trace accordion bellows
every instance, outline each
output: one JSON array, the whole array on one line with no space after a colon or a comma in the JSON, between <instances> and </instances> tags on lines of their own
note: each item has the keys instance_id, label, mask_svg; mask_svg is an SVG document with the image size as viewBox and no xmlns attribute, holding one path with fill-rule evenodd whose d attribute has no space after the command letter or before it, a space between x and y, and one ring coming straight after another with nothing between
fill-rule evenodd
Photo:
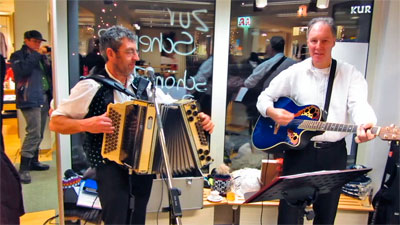
<instances>
[{"instance_id":1,"label":"accordion bellows","mask_svg":"<svg viewBox=\"0 0 400 225\"><path fill-rule=\"evenodd\" d=\"M102 157L133 169L138 174L162 173L163 164L161 148L158 139L158 130L156 119L156 111L153 103L139 100L134 100L123 103L109 104L107 111L115 129L114 133L105 135L103 139L102 152ZM161 105L160 112L163 124L166 143L172 172L174 176L184 175L196 171L212 162L208 142L200 120L198 116L198 108L195 100L181 100L173 104Z\"/></svg>"}]
</instances>

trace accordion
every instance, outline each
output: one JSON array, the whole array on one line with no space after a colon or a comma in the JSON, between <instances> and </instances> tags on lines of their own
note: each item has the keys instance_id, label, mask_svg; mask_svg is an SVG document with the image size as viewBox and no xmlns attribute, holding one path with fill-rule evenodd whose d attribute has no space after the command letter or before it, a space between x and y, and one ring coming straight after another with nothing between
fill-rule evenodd
<instances>
[{"instance_id":1,"label":"accordion","mask_svg":"<svg viewBox=\"0 0 400 225\"><path fill-rule=\"evenodd\" d=\"M146 174L161 173L163 166L162 151L158 136L158 128L156 118L156 110L154 104L146 101L136 100L123 103L109 104L107 109L108 115L112 120L113 125L115 128L114 133L104 135L101 153L102 157L128 167L139 174ZM198 108L195 100L181 100L175 103L160 106L160 115L162 120L171 169L174 176L185 176L194 172L198 173L200 168L210 164L212 160L207 139L198 116Z\"/></svg>"}]
</instances>

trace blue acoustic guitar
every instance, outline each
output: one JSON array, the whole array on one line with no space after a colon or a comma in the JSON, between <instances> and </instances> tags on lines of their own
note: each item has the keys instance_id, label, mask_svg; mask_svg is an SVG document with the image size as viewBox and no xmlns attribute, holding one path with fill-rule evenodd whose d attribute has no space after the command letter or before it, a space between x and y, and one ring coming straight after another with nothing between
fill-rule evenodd
<instances>
[{"instance_id":1,"label":"blue acoustic guitar","mask_svg":"<svg viewBox=\"0 0 400 225\"><path fill-rule=\"evenodd\" d=\"M295 114L294 119L286 126L279 126L271 118L261 116L259 117L252 134L252 143L255 148L259 150L272 152L285 150L286 149L300 149L307 145L308 141L314 136L322 133L325 131L332 131L356 133L358 126L346 124L330 123L322 121L323 115L322 111L317 105L308 105L300 106L288 97L281 97L274 104L274 108L282 108ZM382 140L400 140L400 130L393 125L386 127L381 127L375 126L370 129L372 134L377 134Z\"/></svg>"}]
</instances>

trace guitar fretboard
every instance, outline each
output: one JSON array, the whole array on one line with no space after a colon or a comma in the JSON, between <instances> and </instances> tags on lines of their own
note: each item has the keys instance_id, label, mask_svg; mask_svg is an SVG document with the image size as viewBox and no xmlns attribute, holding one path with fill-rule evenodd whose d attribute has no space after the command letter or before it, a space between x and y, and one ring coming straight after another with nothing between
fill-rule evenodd
<instances>
[{"instance_id":1,"label":"guitar fretboard","mask_svg":"<svg viewBox=\"0 0 400 225\"><path fill-rule=\"evenodd\" d=\"M341 132L356 133L357 131L358 126L356 125L346 124L332 123L319 121L307 120L302 120L294 119L297 121L293 121L298 124L298 128L307 130L326 131L334 131ZM372 127L371 129L371 133L374 134L378 134L379 128L380 127Z\"/></svg>"}]
</instances>

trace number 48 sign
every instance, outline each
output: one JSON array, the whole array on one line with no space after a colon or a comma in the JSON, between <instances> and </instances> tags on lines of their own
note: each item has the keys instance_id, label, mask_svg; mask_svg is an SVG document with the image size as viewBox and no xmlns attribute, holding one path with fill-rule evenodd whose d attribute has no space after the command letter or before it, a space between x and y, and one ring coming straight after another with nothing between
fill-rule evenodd
<instances>
[{"instance_id":1,"label":"number 48 sign","mask_svg":"<svg viewBox=\"0 0 400 225\"><path fill-rule=\"evenodd\" d=\"M251 18L249 17L238 17L238 27L250 27L251 25Z\"/></svg>"}]
</instances>

